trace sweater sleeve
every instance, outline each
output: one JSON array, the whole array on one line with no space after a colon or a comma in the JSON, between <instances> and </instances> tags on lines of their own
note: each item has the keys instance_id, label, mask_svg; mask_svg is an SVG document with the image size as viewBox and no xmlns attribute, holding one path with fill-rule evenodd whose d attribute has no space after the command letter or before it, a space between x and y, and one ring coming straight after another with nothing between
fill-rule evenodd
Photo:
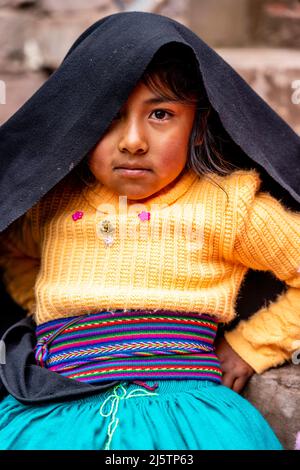
<instances>
[{"instance_id":1,"label":"sweater sleeve","mask_svg":"<svg viewBox=\"0 0 300 470\"><path fill-rule=\"evenodd\" d=\"M40 248L37 215L39 209L35 206L11 224L5 231L0 234L0 267L4 284L8 292L16 303L17 303L30 314L34 313L35 303L35 296L34 289L36 278L40 268Z\"/></svg>"},{"instance_id":2,"label":"sweater sleeve","mask_svg":"<svg viewBox=\"0 0 300 470\"><path fill-rule=\"evenodd\" d=\"M300 212L293 212L283 206L281 202L274 198L269 193L259 192L251 198L251 189L247 196L243 197L239 206L239 213L244 221L241 225L234 243L233 254L233 260L255 270L270 271L279 279L285 282L287 288L285 292L280 294L275 301L266 305L248 319L240 321L236 328L231 331L225 333L225 338L234 350L258 373L279 365L292 358L292 353L299 349L300 331Z\"/></svg>"}]
</instances>

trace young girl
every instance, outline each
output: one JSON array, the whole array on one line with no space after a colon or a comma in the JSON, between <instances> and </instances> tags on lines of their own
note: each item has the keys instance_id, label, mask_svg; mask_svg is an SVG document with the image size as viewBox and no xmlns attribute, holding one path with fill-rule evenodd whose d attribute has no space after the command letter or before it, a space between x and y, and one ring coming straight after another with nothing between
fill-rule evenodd
<instances>
[{"instance_id":1,"label":"young girl","mask_svg":"<svg viewBox=\"0 0 300 470\"><path fill-rule=\"evenodd\" d=\"M293 342L298 334L300 214L284 207L276 198L261 190L261 178L256 168L242 169L223 157L218 144L229 135L219 134L217 116L208 96L214 89L204 85L207 70L203 68L201 77L197 60L203 42L189 43L181 38L190 31L168 18L137 12L111 16L93 25L74 45L60 68L4 129L9 143L8 127L16 129L26 118L41 119L41 135L32 134L36 153L32 155L31 174L34 188L41 158L44 172L38 185L43 197L32 206L33 193L20 200L31 207L3 230L0 262L7 291L27 312L27 318L7 331L3 338L7 348L6 364L1 366L1 379L8 394L0 402L0 449L152 449L282 449L281 444L261 414L238 393L252 374L282 363L290 357ZM249 268L272 272L289 287L276 302L261 309L247 321L242 322L215 345L218 324L228 324L236 315L234 306L240 285ZM42 154L44 148L54 158L59 153L70 171L54 180L52 161ZM71 152L82 157L76 167L70 159ZM84 71L84 83L77 84L80 66ZM122 59L116 71L108 60ZM65 128L53 131L56 118ZM132 72L122 76L122 64ZM66 148L63 137L69 147L66 156L60 147ZM102 94L103 106L94 96ZM34 328L34 337L29 337L30 325ZM48 128L54 142L44 132Z\"/></svg>"}]
</instances>

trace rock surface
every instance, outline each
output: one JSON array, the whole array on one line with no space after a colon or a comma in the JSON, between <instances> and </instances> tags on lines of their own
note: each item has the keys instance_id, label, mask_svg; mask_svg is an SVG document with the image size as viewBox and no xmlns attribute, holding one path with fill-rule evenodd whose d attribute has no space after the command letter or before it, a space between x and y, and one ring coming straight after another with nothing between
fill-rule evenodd
<instances>
[{"instance_id":1,"label":"rock surface","mask_svg":"<svg viewBox=\"0 0 300 470\"><path fill-rule=\"evenodd\" d=\"M300 136L300 50L287 49L281 48L218 48L217 51L247 82Z\"/></svg>"},{"instance_id":2,"label":"rock surface","mask_svg":"<svg viewBox=\"0 0 300 470\"><path fill-rule=\"evenodd\" d=\"M300 365L287 364L278 368L271 369L260 375L256 374L252 377L242 395L249 400L262 414L271 426L285 449L290 450L295 449L296 435L300 429Z\"/></svg>"}]
</instances>

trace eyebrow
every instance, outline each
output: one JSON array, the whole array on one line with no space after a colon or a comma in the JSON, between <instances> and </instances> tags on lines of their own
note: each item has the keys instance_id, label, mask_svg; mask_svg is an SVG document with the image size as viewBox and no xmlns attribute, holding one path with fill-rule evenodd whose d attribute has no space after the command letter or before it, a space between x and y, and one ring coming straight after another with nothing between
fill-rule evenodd
<instances>
[{"instance_id":1,"label":"eyebrow","mask_svg":"<svg viewBox=\"0 0 300 470\"><path fill-rule=\"evenodd\" d=\"M173 99L169 99L161 97L155 97L144 100L144 104L158 104L166 102L174 102L177 100Z\"/></svg>"}]
</instances>

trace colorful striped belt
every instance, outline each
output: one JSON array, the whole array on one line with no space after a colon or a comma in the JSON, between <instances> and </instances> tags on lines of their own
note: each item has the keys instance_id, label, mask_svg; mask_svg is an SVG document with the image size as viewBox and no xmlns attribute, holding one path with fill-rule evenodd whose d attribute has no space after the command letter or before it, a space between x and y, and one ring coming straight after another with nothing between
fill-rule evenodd
<instances>
[{"instance_id":1,"label":"colorful striped belt","mask_svg":"<svg viewBox=\"0 0 300 470\"><path fill-rule=\"evenodd\" d=\"M191 312L178 312L162 310L151 311L139 310L113 310L54 320L37 326L36 331L37 343L35 349L35 357L38 364L71 379L92 383L111 380L156 379L195 379L210 380L221 383L222 374L218 358L215 353L214 342L217 330L217 321L208 315Z\"/></svg>"}]
</instances>

